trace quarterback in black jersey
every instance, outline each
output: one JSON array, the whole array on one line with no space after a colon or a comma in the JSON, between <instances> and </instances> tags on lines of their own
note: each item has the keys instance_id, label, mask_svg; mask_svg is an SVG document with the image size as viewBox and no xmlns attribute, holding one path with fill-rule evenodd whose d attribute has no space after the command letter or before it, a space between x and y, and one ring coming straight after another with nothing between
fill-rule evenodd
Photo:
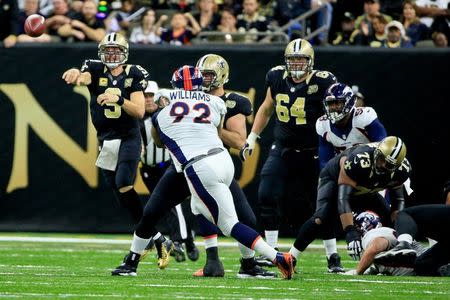
<instances>
[{"instance_id":1,"label":"quarterback in black jersey","mask_svg":"<svg viewBox=\"0 0 450 300\"><path fill-rule=\"evenodd\" d=\"M221 97L226 102L227 108L221 138L226 147L241 148L245 142L246 132L245 117L252 113L250 101L246 98L235 93L226 94L223 85L228 82L229 74L229 67L227 62L223 57L213 54L207 54L197 61L197 67L201 72L204 79L203 89L207 93ZM190 192L184 174L177 172L174 166L170 165L165 172L154 189L144 209L144 214L135 231L135 239L149 239L157 233L155 226L172 208L190 196ZM217 228L205 218L196 218L200 223L201 234L205 240L205 246L207 254L207 259L204 268L194 273L194 276L217 277L224 277L224 268L218 256L217 241ZM250 227L256 227L256 218L249 204L245 195L235 179L229 187L231 192L239 221ZM240 244L241 251L245 259L241 258L241 266L238 276L243 277L274 277L275 273L263 269L255 264L254 251ZM124 275L135 274L138 262L131 258L113 271L111 275ZM155 100L162 95L162 90L155 98Z\"/></svg>"},{"instance_id":2,"label":"quarterback in black jersey","mask_svg":"<svg viewBox=\"0 0 450 300\"><path fill-rule=\"evenodd\" d=\"M294 226L299 214L298 207L308 208L314 201L319 169L317 158L318 141L315 130L315 122L324 112L322 103L324 94L328 87L336 82L335 76L327 71L314 70L314 50L308 41L301 39L295 39L288 44L285 50L285 65L272 68L266 75L266 96L264 101L258 109L251 132L247 139L245 146L241 151L241 158L244 159L252 153L257 139L268 123L273 113L276 112L274 139L269 155L262 169L258 195L260 206L260 220L264 227L266 239L271 246L277 247L280 212ZM289 187L296 192L287 197Z\"/></svg>"},{"instance_id":3,"label":"quarterback in black jersey","mask_svg":"<svg viewBox=\"0 0 450 300\"><path fill-rule=\"evenodd\" d=\"M137 65L125 64L128 57L128 43L124 37L116 33L110 33L99 43L98 50L99 60L86 60L80 70L75 68L67 70L62 77L68 84L84 85L88 87L91 96L90 107L91 118L96 129L101 149L96 165L100 167L108 184L113 190L121 206L127 208L135 222L139 221L142 215L142 206L138 195L133 187L136 175L141 149L141 140L138 120L143 118L145 111L145 102L143 92L147 85L148 71Z\"/></svg>"},{"instance_id":4,"label":"quarterback in black jersey","mask_svg":"<svg viewBox=\"0 0 450 300\"><path fill-rule=\"evenodd\" d=\"M378 143L356 146L346 150L329 161L320 173L318 190L316 211L312 217L304 223L299 232L290 253L296 258L316 238L321 227L333 226L335 219L339 216L345 233L345 237L348 244L348 252L351 257L358 259L362 251L360 234L354 226L352 212L360 212L368 210L375 211L381 218L383 224L389 226L399 210L404 208L404 198L403 183L410 177L411 167L406 157L406 147L400 138L392 136L388 136ZM385 200L378 192L388 188L391 199L391 208L388 207Z\"/></svg>"}]
</instances>

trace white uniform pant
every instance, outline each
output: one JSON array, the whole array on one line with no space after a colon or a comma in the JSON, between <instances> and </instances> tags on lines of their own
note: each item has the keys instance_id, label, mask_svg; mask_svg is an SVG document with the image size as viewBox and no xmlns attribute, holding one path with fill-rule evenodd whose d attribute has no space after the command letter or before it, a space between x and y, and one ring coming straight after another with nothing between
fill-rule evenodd
<instances>
[{"instance_id":1,"label":"white uniform pant","mask_svg":"<svg viewBox=\"0 0 450 300\"><path fill-rule=\"evenodd\" d=\"M238 221L238 220L229 186L234 176L234 165L228 151L225 150L217 154L209 156L196 162L184 170L188 185L192 195L191 200L191 209L194 215L202 214L207 219L218 226L225 236L230 236L233 227Z\"/></svg>"}]
</instances>

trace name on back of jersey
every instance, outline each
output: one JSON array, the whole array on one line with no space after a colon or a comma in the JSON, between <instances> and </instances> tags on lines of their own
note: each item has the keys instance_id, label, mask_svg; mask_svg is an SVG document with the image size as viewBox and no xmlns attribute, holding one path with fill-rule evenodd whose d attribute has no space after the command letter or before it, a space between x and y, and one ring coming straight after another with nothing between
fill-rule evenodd
<instances>
[{"instance_id":1,"label":"name on back of jersey","mask_svg":"<svg viewBox=\"0 0 450 300\"><path fill-rule=\"evenodd\" d=\"M175 100L191 100L208 102L211 100L209 95L203 92L197 91L176 90L172 91L171 90L169 94L170 96L170 101Z\"/></svg>"}]
</instances>

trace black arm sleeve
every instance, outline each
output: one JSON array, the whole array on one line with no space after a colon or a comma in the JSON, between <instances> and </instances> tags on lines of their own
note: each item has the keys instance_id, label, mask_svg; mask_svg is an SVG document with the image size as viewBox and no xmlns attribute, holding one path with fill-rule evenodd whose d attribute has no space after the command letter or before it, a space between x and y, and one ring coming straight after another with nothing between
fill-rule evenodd
<instances>
[{"instance_id":1,"label":"black arm sleeve","mask_svg":"<svg viewBox=\"0 0 450 300\"><path fill-rule=\"evenodd\" d=\"M351 194L353 190L353 187L349 185L344 184L340 184L338 188L338 208L339 214L350 213L352 212L349 202L349 199Z\"/></svg>"},{"instance_id":2,"label":"black arm sleeve","mask_svg":"<svg viewBox=\"0 0 450 300\"><path fill-rule=\"evenodd\" d=\"M393 211L397 210L400 211L404 209L405 203L404 190L403 185L399 187L394 189L392 189L390 190L391 202L391 210Z\"/></svg>"}]
</instances>

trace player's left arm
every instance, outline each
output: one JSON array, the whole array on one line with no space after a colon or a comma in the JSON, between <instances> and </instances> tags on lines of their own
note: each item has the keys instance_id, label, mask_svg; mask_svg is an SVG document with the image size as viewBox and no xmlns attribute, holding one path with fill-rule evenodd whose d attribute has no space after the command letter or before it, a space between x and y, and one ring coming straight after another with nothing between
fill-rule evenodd
<instances>
[{"instance_id":1,"label":"player's left arm","mask_svg":"<svg viewBox=\"0 0 450 300\"><path fill-rule=\"evenodd\" d=\"M365 271L369 268L373 261L376 255L383 251L387 250L389 243L387 239L382 237L378 237L374 239L366 249L365 249L360 261L356 267L356 271L357 275L363 275Z\"/></svg>"},{"instance_id":2,"label":"player's left arm","mask_svg":"<svg viewBox=\"0 0 450 300\"><path fill-rule=\"evenodd\" d=\"M402 185L389 189L389 194L391 198L391 221L394 222L399 211L403 210L405 206L405 201L404 190L403 185Z\"/></svg>"},{"instance_id":3,"label":"player's left arm","mask_svg":"<svg viewBox=\"0 0 450 300\"><path fill-rule=\"evenodd\" d=\"M237 149L241 149L245 144L247 134L246 125L246 120L244 114L238 114L229 118L226 123L226 126L220 130L220 137L225 145Z\"/></svg>"},{"instance_id":4,"label":"player's left arm","mask_svg":"<svg viewBox=\"0 0 450 300\"><path fill-rule=\"evenodd\" d=\"M142 91L137 91L130 94L130 99L126 99L121 96L109 93L103 93L97 96L97 103L102 106L108 103L115 103L122 107L126 113L133 117L137 119L142 119L144 115L145 111L145 100L144 95Z\"/></svg>"},{"instance_id":5,"label":"player's left arm","mask_svg":"<svg viewBox=\"0 0 450 300\"><path fill-rule=\"evenodd\" d=\"M387 137L387 133L385 128L383 124L380 122L378 118L377 118L371 122L367 127L366 125L366 131L370 142L376 142L380 141L386 137Z\"/></svg>"}]
</instances>

